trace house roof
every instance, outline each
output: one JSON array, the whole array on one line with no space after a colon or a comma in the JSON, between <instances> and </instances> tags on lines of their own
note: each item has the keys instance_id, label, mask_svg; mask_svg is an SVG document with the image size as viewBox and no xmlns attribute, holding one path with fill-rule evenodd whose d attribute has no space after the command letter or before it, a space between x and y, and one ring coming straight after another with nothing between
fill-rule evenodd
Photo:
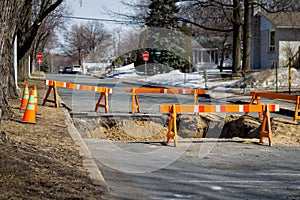
<instances>
[{"instance_id":1,"label":"house roof","mask_svg":"<svg viewBox=\"0 0 300 200\"><path fill-rule=\"evenodd\" d=\"M259 14L262 16L263 16L276 26L278 27L276 28L300 28L300 12L289 12L271 13L267 13L263 12Z\"/></svg>"}]
</instances>

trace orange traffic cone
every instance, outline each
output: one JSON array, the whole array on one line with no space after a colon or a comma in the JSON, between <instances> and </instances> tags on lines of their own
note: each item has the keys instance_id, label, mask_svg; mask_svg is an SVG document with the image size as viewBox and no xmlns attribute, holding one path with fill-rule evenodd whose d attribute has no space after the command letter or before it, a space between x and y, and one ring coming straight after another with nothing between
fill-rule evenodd
<instances>
[{"instance_id":1,"label":"orange traffic cone","mask_svg":"<svg viewBox=\"0 0 300 200\"><path fill-rule=\"evenodd\" d=\"M38 112L38 106L37 91L37 87L35 86L33 86L34 95L34 99L35 113L36 115Z\"/></svg>"},{"instance_id":2,"label":"orange traffic cone","mask_svg":"<svg viewBox=\"0 0 300 200\"><path fill-rule=\"evenodd\" d=\"M36 123L35 110L34 94L34 90L32 90L31 89L30 94L27 106L23 116L22 122L29 123Z\"/></svg>"},{"instance_id":3,"label":"orange traffic cone","mask_svg":"<svg viewBox=\"0 0 300 200\"><path fill-rule=\"evenodd\" d=\"M28 103L29 95L28 84L26 84L25 83L24 88L23 94L20 106L20 109L26 109L27 103Z\"/></svg>"}]
</instances>

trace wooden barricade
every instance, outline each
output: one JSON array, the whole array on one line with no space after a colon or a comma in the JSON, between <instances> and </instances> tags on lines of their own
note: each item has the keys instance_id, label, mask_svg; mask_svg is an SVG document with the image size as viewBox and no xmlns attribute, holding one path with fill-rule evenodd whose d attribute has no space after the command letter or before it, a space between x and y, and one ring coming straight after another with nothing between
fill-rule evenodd
<instances>
[{"instance_id":1,"label":"wooden barricade","mask_svg":"<svg viewBox=\"0 0 300 200\"><path fill-rule=\"evenodd\" d=\"M147 93L166 94L193 94L194 96L194 104L197 105L198 103L198 95L201 94L206 94L205 89L188 89L170 88L127 88L126 87L125 92L131 92L132 94L132 113L133 115L136 108L137 110L137 112L140 113L140 106L137 94L140 93Z\"/></svg>"},{"instance_id":2,"label":"wooden barricade","mask_svg":"<svg viewBox=\"0 0 300 200\"><path fill-rule=\"evenodd\" d=\"M55 103L55 107L58 108L58 102L57 87L60 87L74 89L84 90L96 92L100 92L100 96L95 106L95 112L97 112L99 107L104 108L106 113L108 112L108 94L112 93L112 89L110 88L85 85L69 83L67 82L62 82L51 80L46 80L45 82L49 87L45 97L42 105L45 105L46 102L53 102ZM48 98L53 88L54 92L54 101L52 100L48 100ZM103 104L101 103L102 99L104 99L104 103Z\"/></svg>"},{"instance_id":3,"label":"wooden barricade","mask_svg":"<svg viewBox=\"0 0 300 200\"><path fill-rule=\"evenodd\" d=\"M43 101L42 105L43 107L46 103L47 102L51 102L55 104L55 108L58 108L59 107L58 100L58 96L57 91L56 82L52 80L46 80L46 85L48 85L49 86L47 92ZM54 100L49 100L48 98L53 88Z\"/></svg>"},{"instance_id":4,"label":"wooden barricade","mask_svg":"<svg viewBox=\"0 0 300 200\"><path fill-rule=\"evenodd\" d=\"M250 94L252 97L251 101L250 99L250 104L254 104L255 100L256 102L256 104L259 105L261 104L261 97L265 98L274 99L281 99L286 100L295 101L295 113L294 111L293 121L296 122L300 119L299 112L300 96L294 95L281 94L273 93L262 92L252 91L254 92L250 92ZM262 113L260 112L259 111L259 115L260 119L262 117ZM246 112L245 114L247 114Z\"/></svg>"},{"instance_id":5,"label":"wooden barricade","mask_svg":"<svg viewBox=\"0 0 300 200\"><path fill-rule=\"evenodd\" d=\"M176 119L177 113L192 113L199 112L197 113L206 112L263 112L263 118L261 130L260 135L260 143L264 143L263 142L264 137L267 137L269 141L269 146L273 145L272 144L272 136L270 118L270 112L275 112L279 111L279 105L274 104L270 105L178 105L172 104L174 105L160 105L160 113L170 113L170 117L169 128L167 135L167 143L170 143L171 139L173 139L175 148L178 144L177 139L177 128Z\"/></svg>"}]
</instances>

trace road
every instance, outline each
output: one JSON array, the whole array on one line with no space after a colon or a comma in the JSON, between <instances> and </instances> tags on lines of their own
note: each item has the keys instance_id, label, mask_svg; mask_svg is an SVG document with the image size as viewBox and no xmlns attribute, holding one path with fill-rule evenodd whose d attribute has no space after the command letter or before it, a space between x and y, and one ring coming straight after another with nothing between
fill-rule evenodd
<instances>
[{"instance_id":1,"label":"road","mask_svg":"<svg viewBox=\"0 0 300 200\"><path fill-rule=\"evenodd\" d=\"M245 144L237 141L209 138L200 141L189 139L180 140L179 147L175 148L161 143L131 143L117 142L88 138L82 138L91 152L105 179L110 192L104 195L106 199L300 199L300 148L261 145L255 144ZM125 84L116 79L95 79L85 76L63 75L48 75L49 79L74 82L76 83L112 87L116 94L110 95L110 112L130 112L131 98L129 94L123 92L125 87L137 87L137 85ZM72 110L72 112L92 112L99 95L86 91L80 91L58 88L59 95ZM188 95L167 96L157 95L141 95L140 100L143 112L156 112L160 103L172 103L176 101L182 103L193 103L193 97ZM219 98L216 102L224 102L224 98ZM202 98L201 101L211 101Z\"/></svg>"},{"instance_id":2,"label":"road","mask_svg":"<svg viewBox=\"0 0 300 200\"><path fill-rule=\"evenodd\" d=\"M86 139L85 141L93 154L111 191L106 199L229 199L295 199L300 198L300 171L299 173L300 161L299 148L277 147L270 147L259 145L254 145L244 144L227 140L217 141L213 139L199 142L195 141L193 143L181 141L178 148L152 143L137 143L131 144L114 142L115 148L110 148L112 144L108 145L105 141L100 142L92 139Z\"/></svg>"},{"instance_id":3,"label":"road","mask_svg":"<svg viewBox=\"0 0 300 200\"><path fill-rule=\"evenodd\" d=\"M78 84L90 85L102 87L108 87L113 89L113 93L109 97L109 113L127 113L131 112L131 93L124 92L125 88L130 87L147 87L147 85L141 84L133 84L123 83L121 80L112 78L110 79L101 79L93 78L89 76L77 75L71 75L65 74L61 75L53 74L49 74L47 78L59 81L70 82ZM90 112L94 111L95 105L99 98L100 94L88 91L62 88L58 88L59 94L64 101L67 106L74 112ZM174 95L170 94L166 95L156 94L139 94L139 100L141 107L141 112L148 113L159 113L159 104L172 104L176 103L181 104L193 104L194 100L192 95ZM99 109L99 113L104 112L104 110Z\"/></svg>"}]
</instances>

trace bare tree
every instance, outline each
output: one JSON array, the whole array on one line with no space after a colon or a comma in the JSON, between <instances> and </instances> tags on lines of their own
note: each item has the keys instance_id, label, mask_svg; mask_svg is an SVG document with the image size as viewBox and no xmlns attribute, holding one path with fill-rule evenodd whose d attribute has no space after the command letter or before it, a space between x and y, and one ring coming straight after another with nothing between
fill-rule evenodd
<instances>
[{"instance_id":1,"label":"bare tree","mask_svg":"<svg viewBox=\"0 0 300 200\"><path fill-rule=\"evenodd\" d=\"M77 64L81 65L82 63L83 56L87 54L86 50L87 48L86 41L84 38L84 31L85 33L84 26L82 25L78 25L76 24L71 27L71 30L64 33L64 37L65 41L62 47L63 50L66 55L73 58L73 60L77 60Z\"/></svg>"},{"instance_id":2,"label":"bare tree","mask_svg":"<svg viewBox=\"0 0 300 200\"><path fill-rule=\"evenodd\" d=\"M89 22L85 24L77 25L73 25L70 31L67 31L64 35L65 43L61 46L66 55L76 60L77 64L81 65L84 58L92 62L96 62L99 61L108 47L110 45L109 41L111 36L105 28L103 24L98 22Z\"/></svg>"},{"instance_id":3,"label":"bare tree","mask_svg":"<svg viewBox=\"0 0 300 200\"><path fill-rule=\"evenodd\" d=\"M110 45L108 41L110 40L111 36L105 28L103 23L101 23L97 21L92 21L94 22L89 22L85 25L84 26L84 38L86 41L86 49L85 49L88 55L88 60L92 62L98 62L104 55L107 50L108 46Z\"/></svg>"},{"instance_id":4,"label":"bare tree","mask_svg":"<svg viewBox=\"0 0 300 200\"><path fill-rule=\"evenodd\" d=\"M246 71L250 70L250 59L252 32L252 18L253 14L252 10L254 6L261 7L263 11L270 12L293 11L299 11L299 2L292 0L288 0L284 1L280 0L178 0L181 10L179 19L184 23L192 25L193 31L192 31L195 36L195 30L199 31L199 35L205 36L208 31L215 32L213 35L217 37L216 32L220 33L223 38L229 38L228 33L232 33L233 43L232 49L233 63L233 73L237 73L241 65L241 60L243 60L242 65L242 69ZM125 18L130 20L134 23L143 22L147 14L146 5L149 5L150 0L122 0L124 4L134 8L135 12L131 15L123 15ZM226 42L222 43L226 45Z\"/></svg>"},{"instance_id":5,"label":"bare tree","mask_svg":"<svg viewBox=\"0 0 300 200\"><path fill-rule=\"evenodd\" d=\"M252 19L253 13L252 11L253 7L261 7L263 11L270 12L293 11L299 11L299 3L293 0L288 0L284 1L278 0L191 0L183 4L188 6L190 12L184 12L182 21L186 22L202 29L217 32L221 32L232 31L233 37L233 73L237 72L241 64L241 57L243 60L242 65L242 69L246 71L250 69L250 59L252 31ZM198 16L190 17L190 13L194 13L196 10L200 10ZM232 25L224 24L217 23L226 20ZM243 56L241 56L241 44L243 44ZM220 8L221 12L217 12Z\"/></svg>"},{"instance_id":6,"label":"bare tree","mask_svg":"<svg viewBox=\"0 0 300 200\"><path fill-rule=\"evenodd\" d=\"M152 0L121 0L121 3L131 11L127 13L125 12L115 12L111 10L106 9L107 13L112 17L116 17L124 19L124 21L119 23L124 23L134 25L144 26L146 17L148 16L149 8L148 8L151 1Z\"/></svg>"},{"instance_id":7,"label":"bare tree","mask_svg":"<svg viewBox=\"0 0 300 200\"><path fill-rule=\"evenodd\" d=\"M57 0L53 1L49 0L25 0L21 13L24 15L20 19L20 23L18 27L18 33L17 31L18 39L18 63L19 61L18 70L18 76L19 80L25 80L28 76L27 57L33 52L30 52L31 49L36 37L39 33L40 29L47 18L50 14L54 12L55 9L62 4L63 0ZM39 40L35 40L38 42Z\"/></svg>"},{"instance_id":8,"label":"bare tree","mask_svg":"<svg viewBox=\"0 0 300 200\"><path fill-rule=\"evenodd\" d=\"M198 5L195 1L194 4L186 3L181 4L181 16L182 20L188 24L192 24L191 29L191 33L194 38L200 44L204 47L211 48L218 48L220 55L220 68L222 71L223 62L226 56L230 55L229 51L231 52L232 45L227 45L232 43L232 25L230 15L231 17L231 7L227 5L226 10L225 7L207 2L203 2ZM212 30L208 28L214 29Z\"/></svg>"},{"instance_id":9,"label":"bare tree","mask_svg":"<svg viewBox=\"0 0 300 200\"><path fill-rule=\"evenodd\" d=\"M0 0L0 23L1 27L0 32L0 93L0 121L3 114L4 115L8 116L13 114L8 103L8 97L16 97L16 85L14 77L13 62L13 46L16 35L18 37L18 59L19 61L25 57L31 48L40 27L42 23L50 13L54 11L64 0L36 0L38 1L30 0ZM37 5L37 12L33 12L32 7L33 5ZM18 68L27 68L27 66L23 65ZM22 73L25 75L28 73ZM0 132L1 130L1 124L0 126Z\"/></svg>"}]
</instances>

